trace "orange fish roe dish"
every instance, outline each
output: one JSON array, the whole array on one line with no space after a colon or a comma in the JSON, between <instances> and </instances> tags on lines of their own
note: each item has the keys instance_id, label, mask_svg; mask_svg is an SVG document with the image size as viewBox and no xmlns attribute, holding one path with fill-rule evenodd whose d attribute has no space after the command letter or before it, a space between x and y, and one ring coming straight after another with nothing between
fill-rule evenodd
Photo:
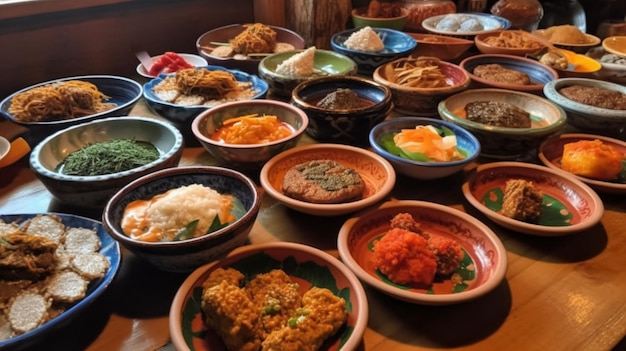
<instances>
[{"instance_id":1,"label":"orange fish roe dish","mask_svg":"<svg viewBox=\"0 0 626 351\"><path fill-rule=\"evenodd\" d=\"M373 258L378 269L392 281L398 284L411 284L419 286L430 286L434 279L437 269L437 263L435 255L429 248L427 240L423 237L413 232L398 228L392 228L381 239L375 246Z\"/></svg>"},{"instance_id":2,"label":"orange fish roe dish","mask_svg":"<svg viewBox=\"0 0 626 351\"><path fill-rule=\"evenodd\" d=\"M258 116L258 114L251 114L251 115L229 118L223 122L223 126L210 136L211 139L231 144L258 144L270 142L285 138L291 135L294 131L287 123L283 122L276 116L270 115Z\"/></svg>"}]
</instances>

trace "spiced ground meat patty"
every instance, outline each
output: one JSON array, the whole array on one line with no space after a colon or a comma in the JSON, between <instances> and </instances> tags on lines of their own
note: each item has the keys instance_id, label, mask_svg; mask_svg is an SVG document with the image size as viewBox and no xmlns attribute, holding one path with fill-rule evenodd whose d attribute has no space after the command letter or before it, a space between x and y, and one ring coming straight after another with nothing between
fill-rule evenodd
<instances>
[{"instance_id":1,"label":"spiced ground meat patty","mask_svg":"<svg viewBox=\"0 0 626 351\"><path fill-rule=\"evenodd\" d=\"M484 64L482 65L478 65L474 68L473 73L475 76L498 83L521 85L530 85L531 81L529 76L526 73L504 67L498 64Z\"/></svg>"},{"instance_id":2,"label":"spiced ground meat patty","mask_svg":"<svg viewBox=\"0 0 626 351\"><path fill-rule=\"evenodd\" d=\"M531 128L531 121L530 114L526 111L514 105L505 102L485 101L477 101L468 103L465 107L468 120L488 125L500 127L519 128Z\"/></svg>"},{"instance_id":3,"label":"spiced ground meat patty","mask_svg":"<svg viewBox=\"0 0 626 351\"><path fill-rule=\"evenodd\" d=\"M559 89L559 93L571 100L584 104L601 108L620 110L626 110L626 94L616 91L603 88L576 84Z\"/></svg>"},{"instance_id":4,"label":"spiced ground meat patty","mask_svg":"<svg viewBox=\"0 0 626 351\"><path fill-rule=\"evenodd\" d=\"M335 161L331 160L312 160L295 166L287 171L283 180L282 189L285 195L300 200L315 203L338 203L361 199L365 185L358 172Z\"/></svg>"}]
</instances>

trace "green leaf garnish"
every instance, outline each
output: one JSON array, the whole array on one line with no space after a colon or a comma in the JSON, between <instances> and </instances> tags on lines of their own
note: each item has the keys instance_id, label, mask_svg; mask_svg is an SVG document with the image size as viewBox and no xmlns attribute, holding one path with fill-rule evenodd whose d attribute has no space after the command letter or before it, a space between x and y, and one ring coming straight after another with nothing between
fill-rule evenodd
<instances>
[{"instance_id":1,"label":"green leaf garnish","mask_svg":"<svg viewBox=\"0 0 626 351\"><path fill-rule=\"evenodd\" d=\"M172 241L180 241L189 239L193 237L193 234L198 226L199 220L195 220L189 223L183 228L177 232Z\"/></svg>"}]
</instances>

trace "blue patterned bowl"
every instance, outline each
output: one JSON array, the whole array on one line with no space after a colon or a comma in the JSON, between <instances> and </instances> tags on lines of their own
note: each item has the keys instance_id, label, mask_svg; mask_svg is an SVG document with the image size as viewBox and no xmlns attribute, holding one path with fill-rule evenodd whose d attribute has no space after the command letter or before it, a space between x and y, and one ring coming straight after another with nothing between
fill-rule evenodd
<instances>
[{"instance_id":1,"label":"blue patterned bowl","mask_svg":"<svg viewBox=\"0 0 626 351\"><path fill-rule=\"evenodd\" d=\"M363 28L355 28L337 33L332 36L330 42L332 49L337 52L347 56L354 60L358 66L358 74L371 75L376 68L388 62L410 55L417 45L416 40L409 34L396 30L384 28L372 28L382 40L384 44L384 50L375 52L368 52L350 49L343 44L352 34Z\"/></svg>"},{"instance_id":2,"label":"blue patterned bowl","mask_svg":"<svg viewBox=\"0 0 626 351\"><path fill-rule=\"evenodd\" d=\"M144 176L132 182L113 195L104 208L102 221L109 234L124 247L133 253L161 270L175 272L189 272L226 254L233 249L246 243L251 229L260 209L261 198L254 181L241 173L227 168L206 166L190 166L165 169ZM125 208L131 202L137 200L147 200L166 191L192 184L200 184L211 188L222 194L229 194L234 196L242 203L245 213L233 223L203 236L177 241L146 242L132 239L123 232L121 225Z\"/></svg>"},{"instance_id":3,"label":"blue patterned bowl","mask_svg":"<svg viewBox=\"0 0 626 351\"><path fill-rule=\"evenodd\" d=\"M183 139L181 133L170 123L152 118L142 117L130 117L126 116L100 119L70 127L52 134L34 148L30 156L30 165L33 171L52 195L64 203L96 208L102 208L113 194L131 181L145 175L164 168L177 166L182 156L183 148ZM95 143L116 139L131 139L148 142L155 146L160 152L160 157L151 163L127 171L95 176L75 176L62 173L57 168L68 155L74 151Z\"/></svg>"},{"instance_id":4,"label":"blue patterned bowl","mask_svg":"<svg viewBox=\"0 0 626 351\"><path fill-rule=\"evenodd\" d=\"M371 146L375 152L389 161L397 172L411 178L428 180L442 178L454 174L473 162L478 156L480 152L480 142L468 131L452 123L437 119L418 117L398 117L383 122L374 127L369 134L369 141ZM411 160L397 156L388 151L381 143L381 138L386 135L399 132L403 129L413 129L419 125L423 126L430 125L437 128L445 127L451 130L455 134L457 142L457 146L467 154L466 158L462 160L445 162L424 162Z\"/></svg>"},{"instance_id":5,"label":"blue patterned bowl","mask_svg":"<svg viewBox=\"0 0 626 351\"><path fill-rule=\"evenodd\" d=\"M27 87L10 95L0 102L0 116L4 116L11 121L26 127L29 131L26 137L31 145L35 145L49 135L64 128L94 120L109 117L126 115L133 107L142 96L143 90L142 86L137 82L128 78L108 75L90 75L88 76L77 76L58 79L41 83ZM35 88L65 81L76 80L88 82L93 84L104 94L110 98L105 103L113 103L117 105L115 108L102 112L75 118L51 121L31 122L22 121L15 119L13 115L8 112L14 97L19 94Z\"/></svg>"}]
</instances>

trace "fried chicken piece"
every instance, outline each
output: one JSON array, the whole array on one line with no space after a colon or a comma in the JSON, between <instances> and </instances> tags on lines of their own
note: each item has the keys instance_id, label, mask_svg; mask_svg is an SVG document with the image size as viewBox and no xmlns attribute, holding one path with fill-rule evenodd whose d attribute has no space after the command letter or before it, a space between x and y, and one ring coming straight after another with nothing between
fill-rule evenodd
<instances>
[{"instance_id":1,"label":"fried chicken piece","mask_svg":"<svg viewBox=\"0 0 626 351\"><path fill-rule=\"evenodd\" d=\"M429 234L424 231L419 223L415 221L412 215L408 213L399 213L393 217L391 221L390 228L398 228L402 229L419 234L427 239L429 238Z\"/></svg>"}]
</instances>

